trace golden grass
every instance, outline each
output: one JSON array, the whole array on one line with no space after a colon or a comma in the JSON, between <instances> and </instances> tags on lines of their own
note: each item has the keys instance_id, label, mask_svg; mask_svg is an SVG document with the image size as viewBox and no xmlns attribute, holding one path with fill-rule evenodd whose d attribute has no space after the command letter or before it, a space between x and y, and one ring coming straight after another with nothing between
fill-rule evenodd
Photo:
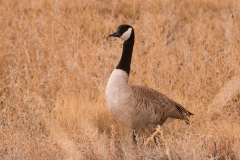
<instances>
[{"instance_id":1,"label":"golden grass","mask_svg":"<svg viewBox=\"0 0 240 160\"><path fill-rule=\"evenodd\" d=\"M162 1L153 0L145 1L138 0L130 1L125 0L117 1L106 0L102 1L72 0L73 1L49 0L28 1L24 0L0 0L0 9L1 28L0 37L0 159L162 159L240 159L240 98L239 94L240 40L240 16L239 12L240 4L237 0L218 1L212 0L192 0L180 1L176 0ZM107 35L116 29L121 23L127 23L135 27L136 39L131 69L130 83L145 85L156 89L179 102L194 114L190 127L181 121L175 121L163 127L163 136L159 136L159 145L154 147L144 146L140 143L134 149L131 144L131 130L115 122L108 113L104 95L106 83L112 71L118 62L121 52L121 41L107 38ZM152 134L147 131L138 134L139 141L146 139Z\"/></svg>"}]
</instances>

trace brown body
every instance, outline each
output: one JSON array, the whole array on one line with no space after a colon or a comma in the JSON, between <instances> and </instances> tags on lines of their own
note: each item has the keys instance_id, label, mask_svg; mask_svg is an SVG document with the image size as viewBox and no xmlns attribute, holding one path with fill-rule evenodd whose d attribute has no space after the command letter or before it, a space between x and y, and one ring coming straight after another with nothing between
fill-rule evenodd
<instances>
[{"instance_id":1,"label":"brown body","mask_svg":"<svg viewBox=\"0 0 240 160\"><path fill-rule=\"evenodd\" d=\"M184 120L189 125L189 121L186 116L194 115L185 109L179 104L157 91L148 87L133 85L128 85L128 76L125 72L121 70L115 69L112 74L108 82L106 91L107 105L111 115L112 115L115 120L133 129L149 127L153 127L157 125L162 125L168 118Z\"/></svg>"},{"instance_id":2,"label":"brown body","mask_svg":"<svg viewBox=\"0 0 240 160\"><path fill-rule=\"evenodd\" d=\"M178 103L168 98L164 95L157 91L150 88L141 86L129 85L128 82L130 71L131 62L135 36L134 33L134 29L130 26L125 24L119 26L116 32L109 35L110 36L121 38L124 41L122 55L119 63L112 73L108 81L106 89L106 100L109 112L115 120L135 130L138 128L153 127L157 125L161 125L166 122L175 119L179 119L184 120L188 125L189 123L187 116L194 115L185 109ZM136 143L135 136L135 131L133 131L133 139Z\"/></svg>"}]
</instances>

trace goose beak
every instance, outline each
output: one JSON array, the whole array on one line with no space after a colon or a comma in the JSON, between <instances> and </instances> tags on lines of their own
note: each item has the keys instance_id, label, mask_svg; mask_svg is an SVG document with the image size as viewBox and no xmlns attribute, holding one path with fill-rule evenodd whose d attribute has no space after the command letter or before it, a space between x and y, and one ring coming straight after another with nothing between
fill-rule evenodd
<instances>
[{"instance_id":1,"label":"goose beak","mask_svg":"<svg viewBox=\"0 0 240 160\"><path fill-rule=\"evenodd\" d=\"M109 37L113 36L114 37L120 37L122 35L118 32L120 31L118 29L117 31L111 34L109 34Z\"/></svg>"}]
</instances>

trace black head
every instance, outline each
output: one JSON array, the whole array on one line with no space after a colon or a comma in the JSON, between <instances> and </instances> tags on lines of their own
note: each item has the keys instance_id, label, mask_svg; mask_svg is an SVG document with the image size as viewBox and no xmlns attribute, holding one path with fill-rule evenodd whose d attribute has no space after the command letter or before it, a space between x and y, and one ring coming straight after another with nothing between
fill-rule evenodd
<instances>
[{"instance_id":1,"label":"black head","mask_svg":"<svg viewBox=\"0 0 240 160\"><path fill-rule=\"evenodd\" d=\"M125 24L121 25L120 25L117 30L118 31L116 31L113 33L108 36L110 36L117 37L123 39L125 41L133 37L134 39L134 32L133 28L129 25Z\"/></svg>"}]
</instances>

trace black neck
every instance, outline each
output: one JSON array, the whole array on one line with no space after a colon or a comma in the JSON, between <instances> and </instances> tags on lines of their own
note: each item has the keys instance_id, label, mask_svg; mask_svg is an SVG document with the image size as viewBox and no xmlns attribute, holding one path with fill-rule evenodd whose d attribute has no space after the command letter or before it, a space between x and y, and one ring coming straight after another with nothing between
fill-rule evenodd
<instances>
[{"instance_id":1,"label":"black neck","mask_svg":"<svg viewBox=\"0 0 240 160\"><path fill-rule=\"evenodd\" d=\"M132 35L128 40L124 41L123 46L122 55L119 63L116 68L116 69L120 69L125 71L129 76L130 72L130 68L132 56L133 49L134 43L134 34L132 34Z\"/></svg>"}]
</instances>

